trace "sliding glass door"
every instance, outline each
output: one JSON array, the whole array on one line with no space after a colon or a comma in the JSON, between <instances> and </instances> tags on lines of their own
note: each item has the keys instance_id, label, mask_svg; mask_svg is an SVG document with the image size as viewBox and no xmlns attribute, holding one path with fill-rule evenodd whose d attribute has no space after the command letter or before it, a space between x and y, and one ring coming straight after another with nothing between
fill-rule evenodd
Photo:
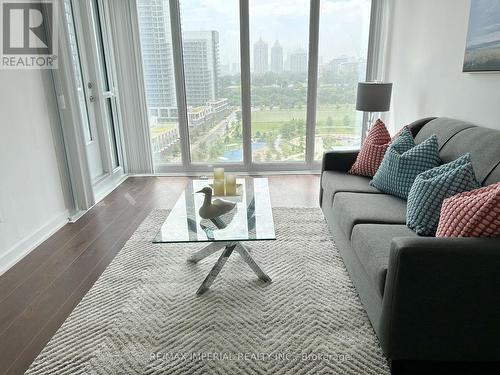
<instances>
[{"instance_id":1,"label":"sliding glass door","mask_svg":"<svg viewBox=\"0 0 500 375\"><path fill-rule=\"evenodd\" d=\"M317 170L323 152L338 146L356 147L360 142L362 115L354 110L357 81L365 79L368 51L368 38L372 0L295 0L291 2L276 0L231 0L225 1L185 0L137 0L142 59L153 157L156 172L204 172L218 164L237 171L292 170Z\"/></svg>"}]
</instances>

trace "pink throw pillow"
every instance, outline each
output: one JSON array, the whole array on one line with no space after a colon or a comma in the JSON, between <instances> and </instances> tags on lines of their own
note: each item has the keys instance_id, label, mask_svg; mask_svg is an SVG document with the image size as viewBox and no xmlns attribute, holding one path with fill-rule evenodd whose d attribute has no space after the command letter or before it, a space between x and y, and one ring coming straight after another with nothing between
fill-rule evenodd
<instances>
[{"instance_id":1,"label":"pink throw pillow","mask_svg":"<svg viewBox=\"0 0 500 375\"><path fill-rule=\"evenodd\" d=\"M439 222L436 237L493 237L500 236L500 182L485 187L462 193L457 194L444 200L441 210Z\"/></svg>"},{"instance_id":2,"label":"pink throw pillow","mask_svg":"<svg viewBox=\"0 0 500 375\"><path fill-rule=\"evenodd\" d=\"M373 177L377 171L381 163L385 153L391 141L390 135L384 123L379 118L370 130L363 144L355 162L348 173L352 174Z\"/></svg>"}]
</instances>

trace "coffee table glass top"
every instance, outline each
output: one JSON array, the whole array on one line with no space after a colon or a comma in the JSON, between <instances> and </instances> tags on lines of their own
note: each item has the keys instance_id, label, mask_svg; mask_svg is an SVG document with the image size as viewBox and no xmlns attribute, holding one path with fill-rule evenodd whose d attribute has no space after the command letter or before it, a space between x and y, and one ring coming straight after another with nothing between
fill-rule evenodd
<instances>
[{"instance_id":1,"label":"coffee table glass top","mask_svg":"<svg viewBox=\"0 0 500 375\"><path fill-rule=\"evenodd\" d=\"M179 198L152 242L159 243L202 242L226 242L237 241L270 240L276 240L267 178L238 178L237 182L239 195L234 197L220 197L230 201L236 202L236 207L229 213L215 219L202 219L197 212L203 203L204 195L196 192L211 184L213 180L194 180L189 183L186 189Z\"/></svg>"}]
</instances>

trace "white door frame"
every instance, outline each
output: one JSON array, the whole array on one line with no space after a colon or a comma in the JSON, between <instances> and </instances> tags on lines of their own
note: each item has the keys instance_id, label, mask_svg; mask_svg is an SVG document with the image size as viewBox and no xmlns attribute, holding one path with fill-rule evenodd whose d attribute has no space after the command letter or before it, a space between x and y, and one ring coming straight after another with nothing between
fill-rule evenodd
<instances>
[{"instance_id":1,"label":"white door frame","mask_svg":"<svg viewBox=\"0 0 500 375\"><path fill-rule=\"evenodd\" d=\"M84 39L84 50L81 56L83 68L89 80L92 87L87 87L95 101L87 104L96 123L99 144L104 173L97 181L93 181L93 188L95 197L98 201L123 180L124 175L121 146L119 135L121 131L115 127L115 137L117 145L117 166L113 165L113 156L112 133L110 127L119 124L119 104L118 91L115 84L116 78L114 71L114 56L109 46L111 42L109 38L111 34L109 30L109 24L106 17L108 11L102 0L88 1L78 1L72 0L76 19L82 21L77 23L77 30ZM112 118L107 117L108 101L110 105ZM99 33L102 33L102 57L100 47ZM102 73L106 73L109 89L106 85ZM102 59L107 59L107 65ZM95 5L100 9L94 9ZM94 18L99 15L99 19Z\"/></svg>"},{"instance_id":2,"label":"white door frame","mask_svg":"<svg viewBox=\"0 0 500 375\"><path fill-rule=\"evenodd\" d=\"M92 109L87 101L88 111L93 111L100 122L98 138L104 154L103 161L107 174L99 183L93 183L91 179L86 147L86 141L83 129L82 114L78 101L76 84L74 80L75 69L71 61L72 57L70 51L67 24L65 20L59 28L59 68L52 71L54 85L57 97L63 135L68 163L74 206L70 208L72 221L77 219L97 202L127 178L125 171L125 156L121 146L122 138L120 104L116 88L111 99L108 95L103 95L104 82L98 72L97 68L102 68L100 58L96 57L98 53L94 30L88 30L92 25L79 22L82 26L75 25L75 28L82 27L80 32L88 35L85 44L91 47L84 50L83 45L79 49L82 68L91 67L96 69L92 74L97 78L95 84L96 109ZM106 57L110 59L108 69L108 75L111 87L115 87L116 77L114 71L114 60L113 51L109 49L110 38L109 23L109 11L105 1L97 0L104 11L100 12L104 46ZM119 167L113 167L111 157L111 145L106 141L110 139L109 127L103 126L108 120L104 118L102 109L107 105L106 100L110 99L118 146L118 153ZM65 17L63 1L57 1L60 18ZM90 3L86 1L79 4L87 12L91 12ZM83 11L78 6L74 6L75 13ZM90 18L79 15L79 21Z\"/></svg>"},{"instance_id":3,"label":"white door frame","mask_svg":"<svg viewBox=\"0 0 500 375\"><path fill-rule=\"evenodd\" d=\"M70 215L70 220L75 220L83 214L84 212L95 204L93 189L91 182L90 173L86 151L86 144L78 98L77 93L77 87L74 78L74 71L70 49L69 34L67 23L64 19L65 15L65 11L63 1L56 2L58 6L58 14L61 20L64 20L58 29L59 56L58 69L51 70L57 99L62 131L67 159L73 198L73 207L69 207Z\"/></svg>"}]
</instances>

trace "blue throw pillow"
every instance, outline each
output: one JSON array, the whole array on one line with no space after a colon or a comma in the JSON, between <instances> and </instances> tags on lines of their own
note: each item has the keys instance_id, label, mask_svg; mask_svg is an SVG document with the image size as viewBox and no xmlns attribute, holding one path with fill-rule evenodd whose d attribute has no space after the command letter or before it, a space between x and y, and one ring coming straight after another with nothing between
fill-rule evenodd
<instances>
[{"instance_id":1,"label":"blue throw pillow","mask_svg":"<svg viewBox=\"0 0 500 375\"><path fill-rule=\"evenodd\" d=\"M406 200L411 187L417 175L427 170L434 168L440 164L437 135L433 135L418 145L414 145L414 141L411 134L408 130L400 135L388 149L385 154L381 164L370 184L381 191L397 196Z\"/></svg>"},{"instance_id":2,"label":"blue throw pillow","mask_svg":"<svg viewBox=\"0 0 500 375\"><path fill-rule=\"evenodd\" d=\"M390 145L400 153L403 153L408 150L414 147L415 145L414 139L412 134L408 127L406 126L401 129L401 130L398 136Z\"/></svg>"},{"instance_id":3,"label":"blue throw pillow","mask_svg":"<svg viewBox=\"0 0 500 375\"><path fill-rule=\"evenodd\" d=\"M435 235L438 226L442 204L445 199L459 193L475 189L481 187L480 183L476 179L470 159L470 155L468 153L451 162L442 165L422 173L417 176L412 186L408 196L407 213L407 226L420 235L430 236Z\"/></svg>"}]
</instances>

